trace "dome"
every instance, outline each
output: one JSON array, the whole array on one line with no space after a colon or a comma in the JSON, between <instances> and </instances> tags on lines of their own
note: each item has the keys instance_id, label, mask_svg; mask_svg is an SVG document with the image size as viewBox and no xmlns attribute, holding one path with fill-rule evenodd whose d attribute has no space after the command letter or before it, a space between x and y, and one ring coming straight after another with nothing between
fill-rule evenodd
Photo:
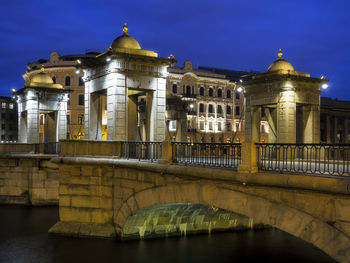
<instances>
[{"instance_id":1,"label":"dome","mask_svg":"<svg viewBox=\"0 0 350 263\"><path fill-rule=\"evenodd\" d=\"M141 50L141 47L137 40L134 39L134 38L127 34L128 28L125 23L123 27L123 29L124 33L120 36L114 40L109 48L110 50L114 50L119 48L130 49L134 49Z\"/></svg>"},{"instance_id":2,"label":"dome","mask_svg":"<svg viewBox=\"0 0 350 263\"><path fill-rule=\"evenodd\" d=\"M40 85L45 86L45 84L54 84L54 83L51 77L45 73L43 72L41 72L33 76L30 82L29 86L36 86Z\"/></svg>"},{"instance_id":3,"label":"dome","mask_svg":"<svg viewBox=\"0 0 350 263\"><path fill-rule=\"evenodd\" d=\"M287 61L282 58L283 52L282 54L281 48L278 53L279 58L270 65L268 69L268 72L279 71L295 71L293 66L292 66L290 62Z\"/></svg>"}]
</instances>

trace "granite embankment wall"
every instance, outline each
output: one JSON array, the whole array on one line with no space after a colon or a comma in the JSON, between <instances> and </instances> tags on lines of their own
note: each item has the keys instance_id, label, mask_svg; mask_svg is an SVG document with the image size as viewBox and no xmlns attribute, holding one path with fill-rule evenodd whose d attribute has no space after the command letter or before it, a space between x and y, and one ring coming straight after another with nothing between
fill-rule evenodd
<instances>
[{"instance_id":1,"label":"granite embankment wall","mask_svg":"<svg viewBox=\"0 0 350 263\"><path fill-rule=\"evenodd\" d=\"M0 204L10 204L33 205L58 205L58 165L50 161L53 156L34 154L0 154Z\"/></svg>"}]
</instances>

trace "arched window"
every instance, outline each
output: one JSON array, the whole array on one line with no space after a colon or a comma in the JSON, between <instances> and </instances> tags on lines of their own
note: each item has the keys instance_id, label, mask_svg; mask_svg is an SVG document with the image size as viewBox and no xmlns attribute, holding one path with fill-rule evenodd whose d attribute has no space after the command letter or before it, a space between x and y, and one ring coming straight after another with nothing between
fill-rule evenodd
<instances>
[{"instance_id":1,"label":"arched window","mask_svg":"<svg viewBox=\"0 0 350 263\"><path fill-rule=\"evenodd\" d=\"M240 115L240 107L238 106L236 106L235 111L235 115Z\"/></svg>"},{"instance_id":2,"label":"arched window","mask_svg":"<svg viewBox=\"0 0 350 263\"><path fill-rule=\"evenodd\" d=\"M65 86L70 86L71 84L71 79L68 75L65 79Z\"/></svg>"},{"instance_id":3,"label":"arched window","mask_svg":"<svg viewBox=\"0 0 350 263\"><path fill-rule=\"evenodd\" d=\"M237 90L236 93L236 99L240 99L240 94Z\"/></svg>"},{"instance_id":4,"label":"arched window","mask_svg":"<svg viewBox=\"0 0 350 263\"><path fill-rule=\"evenodd\" d=\"M172 88L172 92L175 93L177 93L177 84L173 84Z\"/></svg>"},{"instance_id":5,"label":"arched window","mask_svg":"<svg viewBox=\"0 0 350 263\"><path fill-rule=\"evenodd\" d=\"M231 98L231 91L229 90L227 90L226 98L227 96L227 98Z\"/></svg>"},{"instance_id":6,"label":"arched window","mask_svg":"<svg viewBox=\"0 0 350 263\"><path fill-rule=\"evenodd\" d=\"M211 88L209 88L209 96L211 96L212 98L213 94L213 89Z\"/></svg>"},{"instance_id":7,"label":"arched window","mask_svg":"<svg viewBox=\"0 0 350 263\"><path fill-rule=\"evenodd\" d=\"M228 104L226 108L226 112L229 116L231 113L231 108Z\"/></svg>"},{"instance_id":8,"label":"arched window","mask_svg":"<svg viewBox=\"0 0 350 263\"><path fill-rule=\"evenodd\" d=\"M218 89L218 97L221 98L222 96L222 89Z\"/></svg>"},{"instance_id":9,"label":"arched window","mask_svg":"<svg viewBox=\"0 0 350 263\"><path fill-rule=\"evenodd\" d=\"M213 105L211 104L209 104L208 111L209 113L213 113Z\"/></svg>"},{"instance_id":10,"label":"arched window","mask_svg":"<svg viewBox=\"0 0 350 263\"><path fill-rule=\"evenodd\" d=\"M79 77L79 86L84 86L84 81L82 77Z\"/></svg>"},{"instance_id":11,"label":"arched window","mask_svg":"<svg viewBox=\"0 0 350 263\"><path fill-rule=\"evenodd\" d=\"M200 87L200 96L204 96L204 87Z\"/></svg>"},{"instance_id":12,"label":"arched window","mask_svg":"<svg viewBox=\"0 0 350 263\"><path fill-rule=\"evenodd\" d=\"M200 103L202 104L199 104L199 112L204 112L204 104Z\"/></svg>"},{"instance_id":13,"label":"arched window","mask_svg":"<svg viewBox=\"0 0 350 263\"><path fill-rule=\"evenodd\" d=\"M217 113L220 114L222 114L222 109L221 105L218 105L217 109Z\"/></svg>"},{"instance_id":14,"label":"arched window","mask_svg":"<svg viewBox=\"0 0 350 263\"><path fill-rule=\"evenodd\" d=\"M56 84L56 77L52 77L53 83Z\"/></svg>"}]
</instances>

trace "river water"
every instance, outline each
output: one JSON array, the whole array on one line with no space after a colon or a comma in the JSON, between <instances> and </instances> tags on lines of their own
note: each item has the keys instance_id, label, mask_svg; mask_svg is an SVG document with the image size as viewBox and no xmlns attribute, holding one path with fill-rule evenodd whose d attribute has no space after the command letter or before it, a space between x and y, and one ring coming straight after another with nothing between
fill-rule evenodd
<instances>
[{"instance_id":1,"label":"river water","mask_svg":"<svg viewBox=\"0 0 350 263\"><path fill-rule=\"evenodd\" d=\"M50 262L115 262L122 263L143 262L162 263L179 262L280 262L301 262L334 262L326 254L309 244L286 233L275 229L268 229L256 231L248 231L224 233L208 235L199 235L135 241L123 241L96 239L82 239L53 236L47 234L48 229L58 220L58 207L50 207L0 206L0 262L10 263L15 262L31 262L35 263Z\"/></svg>"}]
</instances>

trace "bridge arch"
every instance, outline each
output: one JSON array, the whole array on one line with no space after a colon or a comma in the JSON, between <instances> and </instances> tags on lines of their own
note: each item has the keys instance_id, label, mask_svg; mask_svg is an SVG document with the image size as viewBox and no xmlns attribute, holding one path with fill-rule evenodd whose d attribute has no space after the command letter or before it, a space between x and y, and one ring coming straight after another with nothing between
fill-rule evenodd
<instances>
[{"instance_id":1,"label":"bridge arch","mask_svg":"<svg viewBox=\"0 0 350 263\"><path fill-rule=\"evenodd\" d=\"M159 204L184 203L190 203L208 205L227 210L252 218L266 224L268 224L310 243L317 247L339 262L350 262L350 239L340 231L328 224L304 212L288 206L282 203L278 203L267 199L250 194L203 182L204 183L170 184L163 186L149 188L135 193L128 198L116 212L114 216L114 221L117 233L121 233L124 225L127 219L132 213L141 208Z\"/></svg>"}]
</instances>

